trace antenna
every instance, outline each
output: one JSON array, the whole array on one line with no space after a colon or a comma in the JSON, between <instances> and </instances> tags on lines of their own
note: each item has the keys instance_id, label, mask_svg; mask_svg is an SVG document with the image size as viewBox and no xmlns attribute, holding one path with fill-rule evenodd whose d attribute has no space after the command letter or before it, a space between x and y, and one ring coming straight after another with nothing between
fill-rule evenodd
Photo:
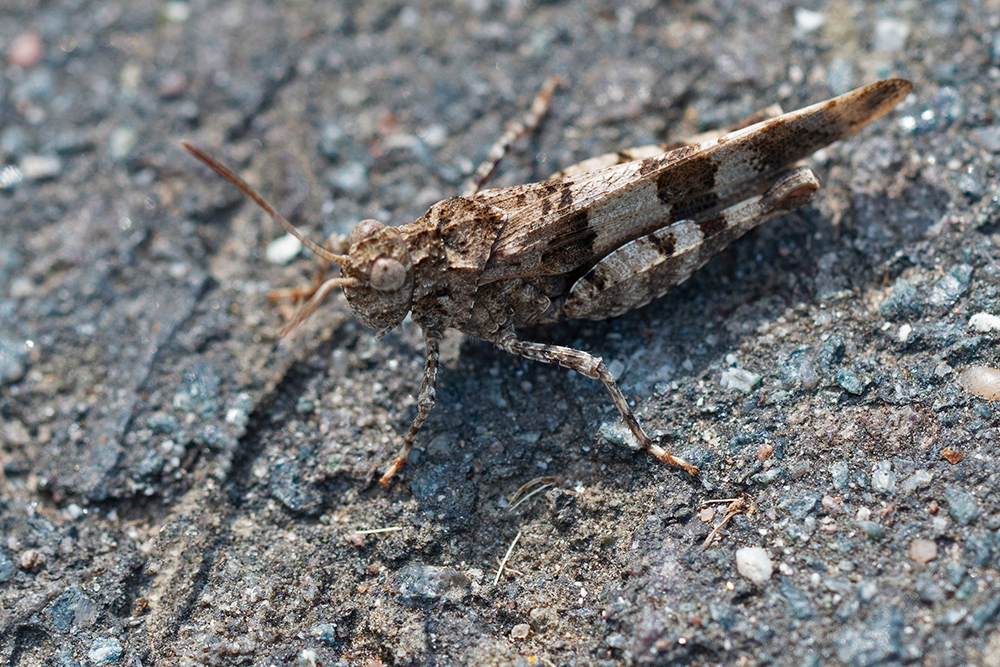
<instances>
[{"instance_id":1,"label":"antenna","mask_svg":"<svg viewBox=\"0 0 1000 667\"><path fill-rule=\"evenodd\" d=\"M186 141L182 141L181 145L197 158L238 188L258 205L289 233L296 238L317 255L327 260L344 266L348 261L348 255L339 255L332 253L306 237L246 182L227 167L200 149Z\"/></svg>"},{"instance_id":2,"label":"antenna","mask_svg":"<svg viewBox=\"0 0 1000 667\"><path fill-rule=\"evenodd\" d=\"M246 182L227 167L200 149L187 142L182 141L181 145L192 154L238 188L258 205L286 230L321 258L344 266L348 261L348 256L334 254L307 238ZM357 281L352 278L341 277L326 280L315 291L309 300L300 307L289 322L281 330L281 336L286 336L314 313L323 300L332 289L338 286L347 287L355 285Z\"/></svg>"}]
</instances>

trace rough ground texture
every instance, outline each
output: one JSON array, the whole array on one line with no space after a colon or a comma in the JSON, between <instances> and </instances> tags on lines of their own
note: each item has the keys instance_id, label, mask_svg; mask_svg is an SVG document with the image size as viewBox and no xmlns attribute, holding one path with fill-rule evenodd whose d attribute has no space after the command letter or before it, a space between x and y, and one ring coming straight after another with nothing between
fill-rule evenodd
<instances>
[{"instance_id":1,"label":"rough ground texture","mask_svg":"<svg viewBox=\"0 0 1000 667\"><path fill-rule=\"evenodd\" d=\"M970 366L1000 367L999 333L980 313L1000 315L1000 18L998 1L789 3L491 0L456 2L88 2L3 2L0 34L0 662L15 665L274 665L481 664L1000 665L999 403L969 392L957 379ZM279 229L178 147L179 139L195 140L234 166L315 238L346 231L366 216L404 224L458 189L492 142L553 72L567 79L543 128L510 155L495 184L525 183L591 155L721 127L775 101L789 110L887 75L910 77L917 91L893 114L810 161L825 184L811 207L755 230L665 298L613 321L553 326L527 336L587 348L609 361L644 423L703 470L695 479L621 446L616 414L601 386L558 369L514 360L478 341L448 339L437 408L422 432L418 452L390 491L374 483L413 414L422 361L418 330L409 323L378 341L354 321L340 296L284 344L276 333L289 309L268 304L267 291L308 281L313 263L304 254L284 265L266 258ZM758 584L737 571L736 549L762 546L767 557L744 564ZM725 516L730 498L742 498L744 509L703 544ZM534 480L535 494L517 505L516 490ZM497 564L519 534L497 584Z\"/></svg>"}]
</instances>

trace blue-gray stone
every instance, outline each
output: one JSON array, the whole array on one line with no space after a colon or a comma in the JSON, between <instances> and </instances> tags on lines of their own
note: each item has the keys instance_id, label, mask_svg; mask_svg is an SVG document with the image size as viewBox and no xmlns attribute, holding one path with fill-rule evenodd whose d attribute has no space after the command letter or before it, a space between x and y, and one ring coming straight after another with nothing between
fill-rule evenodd
<instances>
[{"instance_id":1,"label":"blue-gray stone","mask_svg":"<svg viewBox=\"0 0 1000 667\"><path fill-rule=\"evenodd\" d=\"M334 160L339 158L344 149L345 145L349 144L350 140L344 131L339 125L332 123L328 123L322 128L320 137L317 143L317 148L327 159Z\"/></svg>"},{"instance_id":2,"label":"blue-gray stone","mask_svg":"<svg viewBox=\"0 0 1000 667\"><path fill-rule=\"evenodd\" d=\"M779 503L779 508L787 510L795 519L802 520L808 515L817 511L820 507L822 495L818 493L812 493L787 499Z\"/></svg>"},{"instance_id":3,"label":"blue-gray stone","mask_svg":"<svg viewBox=\"0 0 1000 667\"><path fill-rule=\"evenodd\" d=\"M56 655L55 662L55 667L81 667L81 663L75 659L71 650L69 649L63 649L60 653Z\"/></svg>"},{"instance_id":4,"label":"blue-gray stone","mask_svg":"<svg viewBox=\"0 0 1000 667\"><path fill-rule=\"evenodd\" d=\"M778 370L784 384L792 387L797 386L807 390L815 389L819 382L819 376L816 370L816 365L808 354L808 349L801 349L792 353L786 358L780 361Z\"/></svg>"},{"instance_id":5,"label":"blue-gray stone","mask_svg":"<svg viewBox=\"0 0 1000 667\"><path fill-rule=\"evenodd\" d=\"M48 613L50 621L57 630L66 631L72 626L84 627L90 625L95 618L98 610L96 604L91 600L79 589L75 587L69 587L53 601Z\"/></svg>"},{"instance_id":6,"label":"blue-gray stone","mask_svg":"<svg viewBox=\"0 0 1000 667\"><path fill-rule=\"evenodd\" d=\"M7 582L13 577L16 571L16 566L3 549L0 549L0 583Z\"/></svg>"},{"instance_id":7,"label":"blue-gray stone","mask_svg":"<svg viewBox=\"0 0 1000 667\"><path fill-rule=\"evenodd\" d=\"M0 336L0 386L16 382L22 378L26 370L28 362L28 348L24 341L17 341Z\"/></svg>"},{"instance_id":8,"label":"blue-gray stone","mask_svg":"<svg viewBox=\"0 0 1000 667\"><path fill-rule=\"evenodd\" d=\"M194 440L212 449L220 451L231 451L235 450L238 444L238 439L235 434L220 424L214 423L205 423L194 435Z\"/></svg>"},{"instance_id":9,"label":"blue-gray stone","mask_svg":"<svg viewBox=\"0 0 1000 667\"><path fill-rule=\"evenodd\" d=\"M362 163L358 161L350 161L335 169L329 172L327 180L332 187L341 192L351 195L357 195L362 193L368 188L369 182L367 167Z\"/></svg>"},{"instance_id":10,"label":"blue-gray stone","mask_svg":"<svg viewBox=\"0 0 1000 667\"><path fill-rule=\"evenodd\" d=\"M876 522L868 520L857 521L858 527L870 538L877 540L885 539L886 531L884 527Z\"/></svg>"},{"instance_id":11,"label":"blue-gray stone","mask_svg":"<svg viewBox=\"0 0 1000 667\"><path fill-rule=\"evenodd\" d=\"M319 623L312 628L312 635L325 644L332 646L336 645L338 641L337 639L336 626L330 623Z\"/></svg>"},{"instance_id":12,"label":"blue-gray stone","mask_svg":"<svg viewBox=\"0 0 1000 667\"><path fill-rule=\"evenodd\" d=\"M148 427L155 432L167 435L171 435L179 429L180 425L177 419L172 415L161 412L156 412L149 416L147 423Z\"/></svg>"},{"instance_id":13,"label":"blue-gray stone","mask_svg":"<svg viewBox=\"0 0 1000 667\"><path fill-rule=\"evenodd\" d=\"M970 577L963 581L961 585L957 589L954 594L954 598L957 600L967 600L972 598L977 593L978 583L975 578Z\"/></svg>"},{"instance_id":14,"label":"blue-gray stone","mask_svg":"<svg viewBox=\"0 0 1000 667\"><path fill-rule=\"evenodd\" d=\"M920 600L929 604L939 602L944 600L945 596L944 592L940 585L932 578L928 576L923 576L918 579L915 584L915 589Z\"/></svg>"},{"instance_id":15,"label":"blue-gray stone","mask_svg":"<svg viewBox=\"0 0 1000 667\"><path fill-rule=\"evenodd\" d=\"M180 387L173 397L173 403L175 408L203 415L214 413L218 408L216 400L221 381L220 377L213 367L204 363L199 363L194 366L185 374Z\"/></svg>"},{"instance_id":16,"label":"blue-gray stone","mask_svg":"<svg viewBox=\"0 0 1000 667\"><path fill-rule=\"evenodd\" d=\"M956 522L967 525L972 523L978 519L980 515L980 508L977 499L970 493L960 487L951 485L945 488L945 497L948 504L948 510L950 515Z\"/></svg>"},{"instance_id":17,"label":"blue-gray stone","mask_svg":"<svg viewBox=\"0 0 1000 667\"><path fill-rule=\"evenodd\" d=\"M971 560L974 567L985 567L991 564L993 557L993 545L994 539L982 531L978 531L969 536L965 543L965 550Z\"/></svg>"},{"instance_id":18,"label":"blue-gray stone","mask_svg":"<svg viewBox=\"0 0 1000 667\"><path fill-rule=\"evenodd\" d=\"M897 606L876 610L866 623L844 629L833 638L838 659L851 667L871 667L888 664L899 659L903 653L902 636L904 617L902 612Z\"/></svg>"},{"instance_id":19,"label":"blue-gray stone","mask_svg":"<svg viewBox=\"0 0 1000 667\"><path fill-rule=\"evenodd\" d=\"M966 618L968 611L963 607L952 607L947 610L935 620L935 624L942 626L952 626L957 624Z\"/></svg>"},{"instance_id":20,"label":"blue-gray stone","mask_svg":"<svg viewBox=\"0 0 1000 667\"><path fill-rule=\"evenodd\" d=\"M793 615L800 620L808 620L816 617L816 613L807 595L797 588L786 577L781 577L780 591Z\"/></svg>"},{"instance_id":21,"label":"blue-gray stone","mask_svg":"<svg viewBox=\"0 0 1000 667\"><path fill-rule=\"evenodd\" d=\"M853 370L849 368L840 368L835 375L835 380L841 388L849 393L856 395L860 395L864 391L864 386L861 380Z\"/></svg>"},{"instance_id":22,"label":"blue-gray stone","mask_svg":"<svg viewBox=\"0 0 1000 667\"><path fill-rule=\"evenodd\" d=\"M967 567L956 561L947 561L944 567L944 571L949 581L955 586L959 586L965 579L967 572Z\"/></svg>"},{"instance_id":23,"label":"blue-gray stone","mask_svg":"<svg viewBox=\"0 0 1000 667\"><path fill-rule=\"evenodd\" d=\"M831 59L828 69L827 76L827 82L831 90L836 96L847 92L855 87L853 72L853 65L850 60L839 56Z\"/></svg>"},{"instance_id":24,"label":"blue-gray stone","mask_svg":"<svg viewBox=\"0 0 1000 667\"><path fill-rule=\"evenodd\" d=\"M995 619L1000 611L1000 596L996 596L971 611L966 620L966 621L973 631L978 632Z\"/></svg>"},{"instance_id":25,"label":"blue-gray stone","mask_svg":"<svg viewBox=\"0 0 1000 667\"><path fill-rule=\"evenodd\" d=\"M92 643L88 656L89 660L95 665L99 665L117 662L122 653L122 645L118 639L111 637L96 637Z\"/></svg>"},{"instance_id":26,"label":"blue-gray stone","mask_svg":"<svg viewBox=\"0 0 1000 667\"><path fill-rule=\"evenodd\" d=\"M969 138L982 149L992 153L1000 153L1000 124L996 124L981 128L974 128L969 131Z\"/></svg>"},{"instance_id":27,"label":"blue-gray stone","mask_svg":"<svg viewBox=\"0 0 1000 667\"><path fill-rule=\"evenodd\" d=\"M846 622L856 615L861 610L861 602L856 594L849 596L845 596L835 613L836 618L841 622Z\"/></svg>"},{"instance_id":28,"label":"blue-gray stone","mask_svg":"<svg viewBox=\"0 0 1000 667\"><path fill-rule=\"evenodd\" d=\"M729 604L720 604L716 602L709 602L709 612L711 619L719 624L727 632L731 630L737 619Z\"/></svg>"},{"instance_id":29,"label":"blue-gray stone","mask_svg":"<svg viewBox=\"0 0 1000 667\"><path fill-rule=\"evenodd\" d=\"M952 304L965 292L971 279L973 268L967 264L960 264L951 268L948 273L941 277L932 288L930 296L930 303L937 307L944 307Z\"/></svg>"},{"instance_id":30,"label":"blue-gray stone","mask_svg":"<svg viewBox=\"0 0 1000 667\"><path fill-rule=\"evenodd\" d=\"M982 179L976 177L975 172L967 170L961 173L958 184L963 193L972 200L978 200L982 198L985 193L985 185Z\"/></svg>"},{"instance_id":31,"label":"blue-gray stone","mask_svg":"<svg viewBox=\"0 0 1000 667\"><path fill-rule=\"evenodd\" d=\"M871 478L871 487L874 492L886 495L894 493L896 489L896 475L891 469L891 462L887 461L881 461L877 464L876 469Z\"/></svg>"},{"instance_id":32,"label":"blue-gray stone","mask_svg":"<svg viewBox=\"0 0 1000 667\"><path fill-rule=\"evenodd\" d=\"M819 351L819 364L821 369L825 372L829 372L834 364L838 363L843 357L847 348L842 340L839 336L833 335L824 342Z\"/></svg>"},{"instance_id":33,"label":"blue-gray stone","mask_svg":"<svg viewBox=\"0 0 1000 667\"><path fill-rule=\"evenodd\" d=\"M916 288L904 278L899 278L895 282L888 296L879 305L879 310L887 319L914 319L920 317L921 309L918 301Z\"/></svg>"},{"instance_id":34,"label":"blue-gray stone","mask_svg":"<svg viewBox=\"0 0 1000 667\"><path fill-rule=\"evenodd\" d=\"M830 465L830 472L833 484L835 490L842 493L848 489L849 477L849 467L845 461L837 461Z\"/></svg>"},{"instance_id":35,"label":"blue-gray stone","mask_svg":"<svg viewBox=\"0 0 1000 667\"><path fill-rule=\"evenodd\" d=\"M322 495L309 480L310 457L303 457L307 460L280 460L272 467L271 471L269 488L272 496L288 509L294 512L310 516L315 516L321 513L324 507Z\"/></svg>"}]
</instances>

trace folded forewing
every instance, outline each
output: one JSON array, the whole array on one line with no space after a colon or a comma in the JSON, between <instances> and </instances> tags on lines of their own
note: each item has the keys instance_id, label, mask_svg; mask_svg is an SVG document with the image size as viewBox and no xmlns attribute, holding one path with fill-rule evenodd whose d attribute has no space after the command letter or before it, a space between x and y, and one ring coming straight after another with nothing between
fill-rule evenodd
<instances>
[{"instance_id":1,"label":"folded forewing","mask_svg":"<svg viewBox=\"0 0 1000 667\"><path fill-rule=\"evenodd\" d=\"M480 192L472 198L507 211L508 221L498 237L481 283L503 278L564 274L587 268L623 244L650 233L674 221L708 219L741 200L764 193L777 173L825 146L852 133L888 112L913 89L909 81L894 79L878 82L829 100L748 127L699 144L686 146L658 156L632 161L563 179Z\"/></svg>"}]
</instances>

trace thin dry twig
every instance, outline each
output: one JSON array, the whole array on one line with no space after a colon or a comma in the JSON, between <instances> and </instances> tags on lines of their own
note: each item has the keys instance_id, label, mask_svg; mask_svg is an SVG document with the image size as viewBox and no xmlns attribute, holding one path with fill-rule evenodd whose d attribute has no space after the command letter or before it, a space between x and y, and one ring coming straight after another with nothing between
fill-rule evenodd
<instances>
[{"instance_id":1,"label":"thin dry twig","mask_svg":"<svg viewBox=\"0 0 1000 667\"><path fill-rule=\"evenodd\" d=\"M494 587L498 585L500 578L507 563L514 549L522 534L520 529L509 547L498 568L493 584Z\"/></svg>"},{"instance_id":2,"label":"thin dry twig","mask_svg":"<svg viewBox=\"0 0 1000 667\"><path fill-rule=\"evenodd\" d=\"M527 482L518 489L512 497L510 502L505 511L512 512L521 504L525 502L532 497L554 486L560 479L555 476L544 476L535 478ZM529 493L526 491L535 485L541 485Z\"/></svg>"},{"instance_id":3,"label":"thin dry twig","mask_svg":"<svg viewBox=\"0 0 1000 667\"><path fill-rule=\"evenodd\" d=\"M705 548L709 547L723 527L736 515L742 513L752 513L753 509L753 505L746 496L739 498L711 501L705 501L705 504L727 502L730 504L727 510L721 521L708 535L702 545Z\"/></svg>"},{"instance_id":4,"label":"thin dry twig","mask_svg":"<svg viewBox=\"0 0 1000 667\"><path fill-rule=\"evenodd\" d=\"M515 493L510 500L511 503L515 503L529 489L540 484L547 484L551 485L558 482L559 478L555 476L539 476L523 484Z\"/></svg>"},{"instance_id":5,"label":"thin dry twig","mask_svg":"<svg viewBox=\"0 0 1000 667\"><path fill-rule=\"evenodd\" d=\"M351 535L356 535L361 536L365 535L385 533L394 532L399 531L404 529L400 526L390 526L392 527L379 528L354 531Z\"/></svg>"},{"instance_id":6,"label":"thin dry twig","mask_svg":"<svg viewBox=\"0 0 1000 667\"><path fill-rule=\"evenodd\" d=\"M508 565L504 570L507 574L521 576L523 572L513 568ZM498 567L502 563L502 559L499 557L495 557Z\"/></svg>"}]
</instances>

